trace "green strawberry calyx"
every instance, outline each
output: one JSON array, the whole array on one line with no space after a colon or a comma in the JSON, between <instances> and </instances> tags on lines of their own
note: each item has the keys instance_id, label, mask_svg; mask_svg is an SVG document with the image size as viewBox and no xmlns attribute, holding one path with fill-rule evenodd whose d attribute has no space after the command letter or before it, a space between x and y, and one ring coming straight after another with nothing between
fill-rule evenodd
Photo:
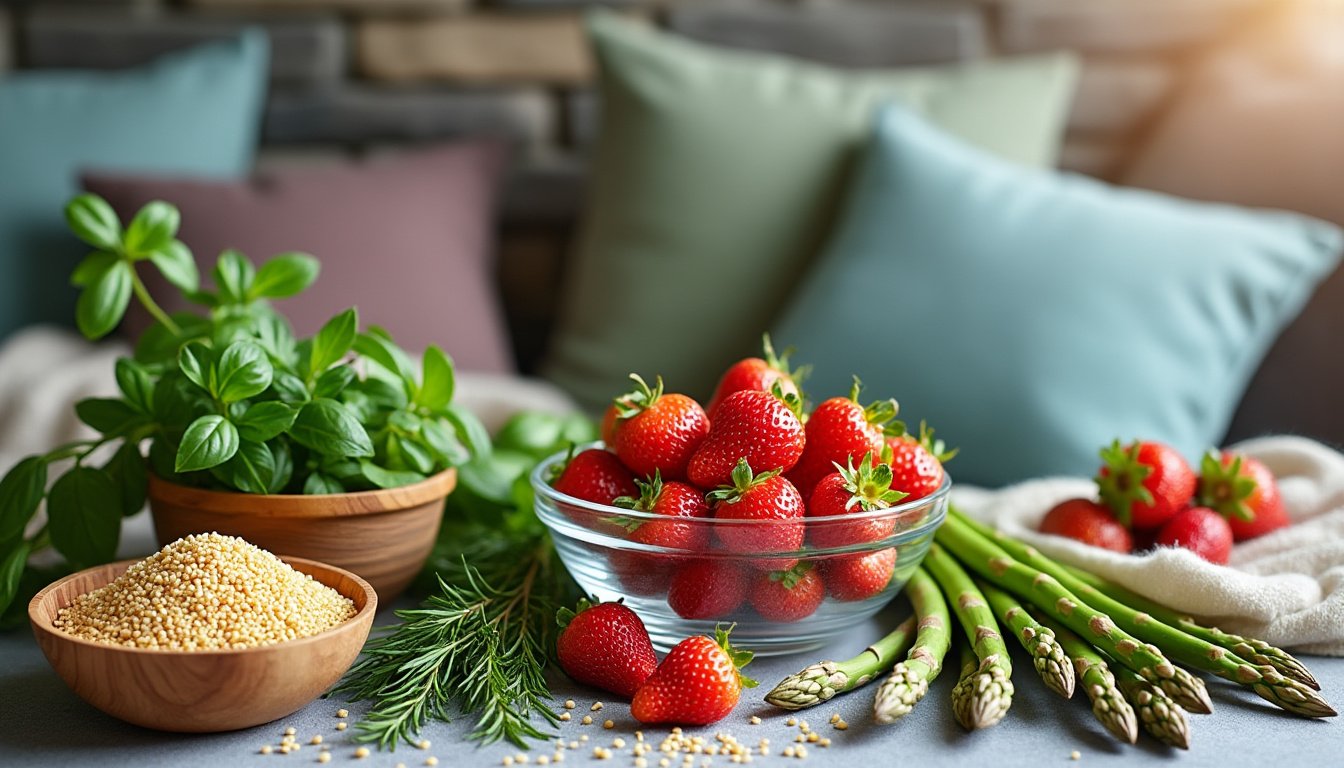
<instances>
[{"instance_id":1,"label":"green strawberry calyx","mask_svg":"<svg viewBox=\"0 0 1344 768\"><path fill-rule=\"evenodd\" d=\"M613 506L633 511L646 512L652 513L662 494L664 486L659 469L655 469L653 477L647 482L636 479L635 483L640 493L639 497L621 496L612 501ZM625 529L630 534L643 525L643 521L636 520L628 517L611 517L604 520Z\"/></svg>"},{"instance_id":2,"label":"green strawberry calyx","mask_svg":"<svg viewBox=\"0 0 1344 768\"><path fill-rule=\"evenodd\" d=\"M781 470L777 469L754 474L746 458L741 457L731 472L731 484L722 486L706 495L706 501L710 503L720 501L731 504L740 501L748 492L769 480L781 474Z\"/></svg>"},{"instance_id":3,"label":"green strawberry calyx","mask_svg":"<svg viewBox=\"0 0 1344 768\"><path fill-rule=\"evenodd\" d=\"M899 403L894 399L888 398L875 401L864 407L864 418L870 424L881 429L884 436L897 437L907 434L904 422L895 419L899 412ZM853 375L849 398L853 403L859 404L859 396L863 386L858 376Z\"/></svg>"},{"instance_id":4,"label":"green strawberry calyx","mask_svg":"<svg viewBox=\"0 0 1344 768\"><path fill-rule=\"evenodd\" d=\"M617 409L617 418L623 420L628 419L638 415L654 405L662 396L664 392L664 385L661 375L656 376L655 385L651 388L643 378L637 373L632 373L628 376L635 383L635 387L629 392L615 398L613 402Z\"/></svg>"},{"instance_id":5,"label":"green strawberry calyx","mask_svg":"<svg viewBox=\"0 0 1344 768\"><path fill-rule=\"evenodd\" d=\"M786 348L782 354L777 354L768 333L763 333L762 341L763 358L769 368L779 372L785 378L792 382L799 389L801 383L811 372L811 366L805 365L791 370L789 359L795 350L791 347Z\"/></svg>"},{"instance_id":6,"label":"green strawberry calyx","mask_svg":"<svg viewBox=\"0 0 1344 768\"><path fill-rule=\"evenodd\" d=\"M875 462L873 455L871 452L865 454L856 469L853 463L853 456L849 458L847 466L842 467L837 463L833 463L845 482L844 487L851 495L845 505L846 511L851 511L857 506L863 511L888 508L906 498L910 494L890 487L894 479L892 469L888 463Z\"/></svg>"},{"instance_id":7,"label":"green strawberry calyx","mask_svg":"<svg viewBox=\"0 0 1344 768\"><path fill-rule=\"evenodd\" d=\"M553 486L563 474L572 462L576 454L577 445L571 441L568 446L564 460L549 467L547 474L547 483Z\"/></svg>"},{"instance_id":8,"label":"green strawberry calyx","mask_svg":"<svg viewBox=\"0 0 1344 768\"><path fill-rule=\"evenodd\" d=\"M790 590L794 589L809 571L813 570L814 564L805 561L801 561L789 569L770 572L768 576L769 580L781 584L785 589Z\"/></svg>"},{"instance_id":9,"label":"green strawberry calyx","mask_svg":"<svg viewBox=\"0 0 1344 768\"><path fill-rule=\"evenodd\" d=\"M944 464L956 457L959 452L959 448L948 448L943 440L934 438L935 431L927 425L926 421L921 420L918 442L940 463Z\"/></svg>"},{"instance_id":10,"label":"green strawberry calyx","mask_svg":"<svg viewBox=\"0 0 1344 768\"><path fill-rule=\"evenodd\" d=\"M1253 522L1255 514L1249 503L1249 499L1258 489L1258 483L1251 475L1243 474L1244 460L1241 455L1231 454L1231 461L1225 464L1217 451L1209 450L1201 459L1198 500L1201 505L1213 509L1226 518Z\"/></svg>"},{"instance_id":11,"label":"green strawberry calyx","mask_svg":"<svg viewBox=\"0 0 1344 768\"><path fill-rule=\"evenodd\" d=\"M747 688L753 688L760 684L757 681L741 673L741 669L750 663L754 657L754 652L736 648L729 643L729 635L737 624L733 624L725 628L721 624L715 627L714 642L719 646L732 662L737 673L742 687Z\"/></svg>"},{"instance_id":12,"label":"green strawberry calyx","mask_svg":"<svg viewBox=\"0 0 1344 768\"><path fill-rule=\"evenodd\" d=\"M1153 471L1153 467L1139 461L1140 444L1137 440L1124 447L1117 438L1111 445L1101 449L1100 456L1103 462L1103 470L1094 478L1102 503L1109 507L1119 522L1127 527L1132 527L1132 507L1136 504L1150 506L1155 503L1152 492L1143 483Z\"/></svg>"},{"instance_id":13,"label":"green strawberry calyx","mask_svg":"<svg viewBox=\"0 0 1344 768\"><path fill-rule=\"evenodd\" d=\"M580 598L574 609L563 607L559 608L556 613L556 619L557 623L562 629L567 627L576 616L582 613L590 608L598 602L597 598L593 597L591 602L588 598Z\"/></svg>"},{"instance_id":14,"label":"green strawberry calyx","mask_svg":"<svg viewBox=\"0 0 1344 768\"><path fill-rule=\"evenodd\" d=\"M785 392L780 381L775 381L771 388L770 393L782 402L795 417L801 422L805 421L805 417L803 411L803 400L799 395L792 392Z\"/></svg>"}]
</instances>

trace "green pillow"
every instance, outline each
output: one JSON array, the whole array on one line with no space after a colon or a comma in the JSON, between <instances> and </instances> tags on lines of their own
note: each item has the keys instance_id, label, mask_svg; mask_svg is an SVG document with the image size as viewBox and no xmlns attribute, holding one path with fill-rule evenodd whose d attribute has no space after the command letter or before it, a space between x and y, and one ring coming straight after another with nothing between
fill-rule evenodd
<instances>
[{"instance_id":1,"label":"green pillow","mask_svg":"<svg viewBox=\"0 0 1344 768\"><path fill-rule=\"evenodd\" d=\"M1075 83L1076 63L1064 54L932 68L874 72L843 71L764 54L718 49L671 36L607 13L590 15L589 28L601 66L602 113L599 144L583 237L570 272L547 374L593 410L627 386L627 373L662 374L673 390L707 398L722 370L735 359L759 350L760 336L822 243L850 166L871 127L871 112L882 101L897 98L951 131L1006 158L1029 165L1049 166L1055 158Z\"/></svg>"},{"instance_id":2,"label":"green pillow","mask_svg":"<svg viewBox=\"0 0 1344 768\"><path fill-rule=\"evenodd\" d=\"M265 34L251 31L238 38L165 56L149 66L121 71L27 71L0 78L0 339L24 324L39 322L72 322L75 291L69 285L69 272L85 251L67 232L62 217L64 203L77 192L80 171L92 169L219 177L246 174L252 162L269 68Z\"/></svg>"},{"instance_id":3,"label":"green pillow","mask_svg":"<svg viewBox=\"0 0 1344 768\"><path fill-rule=\"evenodd\" d=\"M816 398L847 391L851 373L859 375L874 395L897 397L908 424L926 418L949 443L962 449L949 469L958 481L991 486L1047 475L1089 475L1096 470L1098 448L1116 438L1165 440L1192 461L1222 438L1245 385L1271 342L1336 264L1344 239L1336 226L1303 216L1187 201L1152 193L1112 187L1084 177L1020 168L966 145L897 105L882 111L835 236L776 327L775 342L797 344L800 360L816 365L809 389Z\"/></svg>"}]
</instances>

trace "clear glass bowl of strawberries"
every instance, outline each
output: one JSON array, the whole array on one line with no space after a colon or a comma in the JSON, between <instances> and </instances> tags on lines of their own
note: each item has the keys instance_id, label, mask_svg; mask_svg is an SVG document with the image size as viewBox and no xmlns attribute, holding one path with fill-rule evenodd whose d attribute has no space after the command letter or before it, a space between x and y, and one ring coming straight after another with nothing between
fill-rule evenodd
<instances>
[{"instance_id":1,"label":"clear glass bowl of strawberries","mask_svg":"<svg viewBox=\"0 0 1344 768\"><path fill-rule=\"evenodd\" d=\"M636 389L615 399L603 422L603 441L549 457L532 474L537 515L550 528L561 560L584 591L604 601L621 599L642 618L655 645L665 650L691 634L712 634L716 625L735 622L734 643L762 654L789 653L820 647L880 610L898 593L923 558L946 512L951 482L941 463L948 457L925 428L917 435L904 434L891 399L860 405L857 381L849 396L829 398L804 415L799 392L785 362L774 357L767 344L766 357L742 360L727 371L707 409L686 395L664 393L661 379L652 387L635 375Z\"/></svg>"}]
</instances>

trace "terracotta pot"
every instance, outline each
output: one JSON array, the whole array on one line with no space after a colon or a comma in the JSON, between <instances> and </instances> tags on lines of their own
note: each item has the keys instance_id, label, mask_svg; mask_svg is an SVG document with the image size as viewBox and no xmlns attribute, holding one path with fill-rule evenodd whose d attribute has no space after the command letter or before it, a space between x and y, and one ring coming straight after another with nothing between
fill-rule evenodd
<instances>
[{"instance_id":1,"label":"terracotta pot","mask_svg":"<svg viewBox=\"0 0 1344 768\"><path fill-rule=\"evenodd\" d=\"M150 475L148 498L157 538L161 546L189 534L212 532L241 537L269 551L320 561L354 572L373 586L384 605L403 592L424 564L435 542L442 516L443 501L456 485L456 470L450 468L419 483L391 489L328 495L262 495L208 490L177 485Z\"/></svg>"}]
</instances>

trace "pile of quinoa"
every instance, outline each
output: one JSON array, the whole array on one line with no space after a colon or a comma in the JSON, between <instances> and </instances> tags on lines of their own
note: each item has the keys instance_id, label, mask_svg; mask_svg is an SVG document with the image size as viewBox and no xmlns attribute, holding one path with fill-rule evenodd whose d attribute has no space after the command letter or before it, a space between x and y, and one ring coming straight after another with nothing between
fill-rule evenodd
<instances>
[{"instance_id":1,"label":"pile of quinoa","mask_svg":"<svg viewBox=\"0 0 1344 768\"><path fill-rule=\"evenodd\" d=\"M53 625L67 634L97 642L139 648L177 651L198 651L262 646L309 636L336 626L356 614L353 602L333 589L290 567L276 556L240 538L211 533L184 537L134 565L112 583L77 598L70 606L60 610Z\"/></svg>"}]
</instances>

